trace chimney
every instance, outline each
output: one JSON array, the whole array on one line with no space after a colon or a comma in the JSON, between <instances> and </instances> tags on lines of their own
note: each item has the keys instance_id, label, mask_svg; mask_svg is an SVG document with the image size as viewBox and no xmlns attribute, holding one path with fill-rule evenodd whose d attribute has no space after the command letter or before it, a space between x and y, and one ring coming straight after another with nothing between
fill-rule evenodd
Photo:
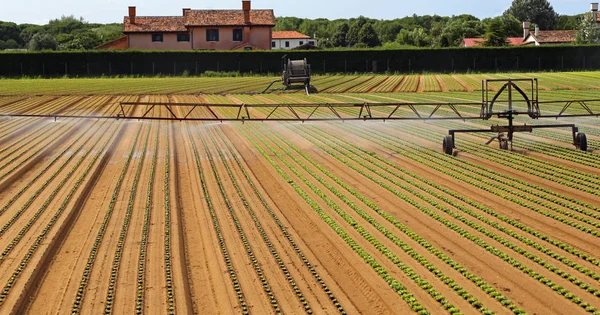
<instances>
[{"instance_id":1,"label":"chimney","mask_svg":"<svg viewBox=\"0 0 600 315\"><path fill-rule=\"evenodd\" d=\"M523 38L527 37L530 33L530 22L523 22Z\"/></svg>"},{"instance_id":2,"label":"chimney","mask_svg":"<svg viewBox=\"0 0 600 315\"><path fill-rule=\"evenodd\" d=\"M244 23L246 24L250 24L250 17L251 5L251 1L247 0L243 0L242 2L242 6L244 14Z\"/></svg>"},{"instance_id":3,"label":"chimney","mask_svg":"<svg viewBox=\"0 0 600 315\"><path fill-rule=\"evenodd\" d=\"M598 3L591 3L591 9L592 19L594 23L597 23L598 21Z\"/></svg>"},{"instance_id":4,"label":"chimney","mask_svg":"<svg viewBox=\"0 0 600 315\"><path fill-rule=\"evenodd\" d=\"M536 25L535 30L535 35L536 37L539 36L539 26Z\"/></svg>"},{"instance_id":5,"label":"chimney","mask_svg":"<svg viewBox=\"0 0 600 315\"><path fill-rule=\"evenodd\" d=\"M187 12L191 11L191 8L184 8L182 9L183 13L184 18L185 17Z\"/></svg>"},{"instance_id":6,"label":"chimney","mask_svg":"<svg viewBox=\"0 0 600 315\"><path fill-rule=\"evenodd\" d=\"M135 24L136 12L136 7L134 6L129 6L129 14L130 24Z\"/></svg>"}]
</instances>

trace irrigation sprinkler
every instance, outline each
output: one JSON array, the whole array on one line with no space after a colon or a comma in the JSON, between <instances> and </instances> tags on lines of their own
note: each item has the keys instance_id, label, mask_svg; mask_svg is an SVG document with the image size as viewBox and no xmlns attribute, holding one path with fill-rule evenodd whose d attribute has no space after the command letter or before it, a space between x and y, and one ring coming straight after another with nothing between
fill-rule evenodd
<instances>
[{"instance_id":1,"label":"irrigation sprinkler","mask_svg":"<svg viewBox=\"0 0 600 315\"><path fill-rule=\"evenodd\" d=\"M0 113L0 117L63 118L113 119L136 120L227 122L231 121L252 122L278 121L282 122L333 121L405 121L418 120L422 121L445 120L488 120L495 118L508 120L508 125L494 125L487 129L471 129L449 130L448 135L442 139L443 152L453 154L456 148L456 133L489 133L493 135L487 143L498 141L500 149L511 150L515 133L532 132L536 129L563 128L570 128L574 147L587 152L587 136L574 124L530 124L518 125L514 123L517 116L528 115L532 120L591 117L600 117L600 99L582 100L561 100L539 101L538 86L538 79L495 79L482 81L481 102L442 102L336 103L262 104L220 104L198 103L148 102L119 102L119 113L112 116L90 115L67 115L59 112L50 114ZM540 107L553 107L562 108L559 112L545 114ZM529 86L530 91L526 92L519 84ZM162 109L163 117L156 114L158 108ZM502 84L499 88L491 88L496 84ZM499 110L503 105L507 105L505 110ZM579 111L573 112L579 106Z\"/></svg>"}]
</instances>

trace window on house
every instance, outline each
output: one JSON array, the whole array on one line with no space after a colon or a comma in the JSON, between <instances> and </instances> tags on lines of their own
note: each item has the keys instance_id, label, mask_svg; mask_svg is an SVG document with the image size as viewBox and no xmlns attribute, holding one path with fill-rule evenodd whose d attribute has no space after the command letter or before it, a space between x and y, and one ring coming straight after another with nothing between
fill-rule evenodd
<instances>
[{"instance_id":1,"label":"window on house","mask_svg":"<svg viewBox=\"0 0 600 315\"><path fill-rule=\"evenodd\" d=\"M288 41L285 42L285 47L288 48L290 47L290 42Z\"/></svg>"},{"instance_id":2,"label":"window on house","mask_svg":"<svg viewBox=\"0 0 600 315\"><path fill-rule=\"evenodd\" d=\"M177 41L180 42L190 42L190 34L177 34Z\"/></svg>"},{"instance_id":3,"label":"window on house","mask_svg":"<svg viewBox=\"0 0 600 315\"><path fill-rule=\"evenodd\" d=\"M276 42L274 41L272 41L272 46L271 44L272 48L276 48Z\"/></svg>"},{"instance_id":4,"label":"window on house","mask_svg":"<svg viewBox=\"0 0 600 315\"><path fill-rule=\"evenodd\" d=\"M241 29L233 29L233 41L238 42L244 41L243 40L243 30Z\"/></svg>"},{"instance_id":5,"label":"window on house","mask_svg":"<svg viewBox=\"0 0 600 315\"><path fill-rule=\"evenodd\" d=\"M309 41L309 44L313 46L315 46L315 42L313 41Z\"/></svg>"},{"instance_id":6,"label":"window on house","mask_svg":"<svg viewBox=\"0 0 600 315\"><path fill-rule=\"evenodd\" d=\"M152 42L163 42L163 34L152 34Z\"/></svg>"},{"instance_id":7,"label":"window on house","mask_svg":"<svg viewBox=\"0 0 600 315\"><path fill-rule=\"evenodd\" d=\"M243 49L246 51L251 51L254 49L252 47L248 46Z\"/></svg>"},{"instance_id":8,"label":"window on house","mask_svg":"<svg viewBox=\"0 0 600 315\"><path fill-rule=\"evenodd\" d=\"M218 42L219 40L219 30L217 29L207 29L206 32L206 40L210 42Z\"/></svg>"},{"instance_id":9,"label":"window on house","mask_svg":"<svg viewBox=\"0 0 600 315\"><path fill-rule=\"evenodd\" d=\"M301 40L299 43L300 46L304 44L303 40L302 42Z\"/></svg>"}]
</instances>

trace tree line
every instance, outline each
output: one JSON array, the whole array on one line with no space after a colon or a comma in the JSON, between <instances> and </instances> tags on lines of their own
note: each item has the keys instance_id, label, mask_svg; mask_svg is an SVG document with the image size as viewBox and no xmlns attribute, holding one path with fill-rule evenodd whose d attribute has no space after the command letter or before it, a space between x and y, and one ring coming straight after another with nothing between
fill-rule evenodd
<instances>
[{"instance_id":1,"label":"tree line","mask_svg":"<svg viewBox=\"0 0 600 315\"><path fill-rule=\"evenodd\" d=\"M506 45L506 37L523 37L522 21L531 22L532 30L536 25L543 30L579 30L581 34L590 34L582 30L590 27L590 22L586 14L570 15L558 15L547 0L514 0L511 5L501 16L482 19L466 14L448 17L436 15L409 16L392 20L382 20L370 19L362 16L357 18L332 20L324 19L304 19L293 17L286 17L278 18L275 30L296 30L300 32L318 38L320 47L329 48L360 48L381 46L385 48L399 48L408 46L425 47L449 47L458 46L464 37L486 37L486 45L493 46L499 46ZM593 38L589 36L583 36L581 42L593 42Z\"/></svg>"},{"instance_id":2,"label":"tree line","mask_svg":"<svg viewBox=\"0 0 600 315\"><path fill-rule=\"evenodd\" d=\"M579 43L600 43L600 33L588 14L571 15L558 15L547 0L514 0L511 5L501 16L482 19L466 14L448 17L436 15L414 15L392 20L377 20L361 16L357 18L332 20L324 19L307 19L292 17L278 17L274 30L294 30L318 38L321 48L365 48L369 47L400 48L409 46L424 47L449 47L458 46L464 37L486 37L485 45L498 46L506 45L506 37L523 37L522 21L532 22L532 29L537 25L543 30L578 30L577 38ZM122 23L105 24L89 23L82 19L70 15L51 20L47 25L19 24L0 21L0 50L11 49L52 50L87 50L122 36Z\"/></svg>"},{"instance_id":3,"label":"tree line","mask_svg":"<svg viewBox=\"0 0 600 315\"><path fill-rule=\"evenodd\" d=\"M4 22L0 21L0 50L13 49L48 50L89 50L101 44L115 39L122 36L122 23L107 24L89 23L82 18L76 18L73 16L64 16L60 18L51 20L46 25L24 24L18 24L10 22Z\"/></svg>"}]
</instances>

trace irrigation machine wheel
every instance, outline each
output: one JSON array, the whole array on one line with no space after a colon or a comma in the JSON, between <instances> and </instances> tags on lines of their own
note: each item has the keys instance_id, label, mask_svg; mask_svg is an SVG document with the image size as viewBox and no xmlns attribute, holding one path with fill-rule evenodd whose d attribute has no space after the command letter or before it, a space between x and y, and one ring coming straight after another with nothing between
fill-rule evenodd
<instances>
[{"instance_id":1,"label":"irrigation machine wheel","mask_svg":"<svg viewBox=\"0 0 600 315\"><path fill-rule=\"evenodd\" d=\"M443 140L443 152L447 154L452 155L454 146L453 140L452 136L448 135L449 136L445 136Z\"/></svg>"},{"instance_id":2,"label":"irrigation machine wheel","mask_svg":"<svg viewBox=\"0 0 600 315\"><path fill-rule=\"evenodd\" d=\"M500 149L504 150L508 150L509 148L509 141L507 140L500 140Z\"/></svg>"},{"instance_id":3,"label":"irrigation machine wheel","mask_svg":"<svg viewBox=\"0 0 600 315\"><path fill-rule=\"evenodd\" d=\"M586 133L578 133L576 137L577 142L577 146L580 150L585 151L587 151L588 147L587 146L587 138L585 134Z\"/></svg>"}]
</instances>

